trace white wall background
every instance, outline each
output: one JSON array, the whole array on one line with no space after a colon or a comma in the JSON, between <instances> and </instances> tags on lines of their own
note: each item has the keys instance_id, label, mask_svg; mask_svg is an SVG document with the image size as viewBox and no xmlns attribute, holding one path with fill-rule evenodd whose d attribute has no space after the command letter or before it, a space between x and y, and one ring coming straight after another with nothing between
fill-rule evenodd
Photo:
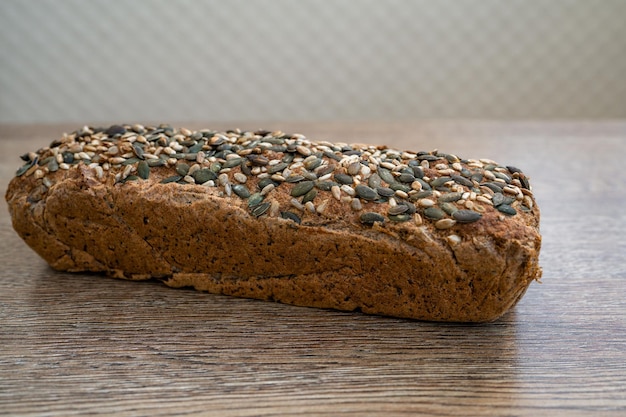
<instances>
[{"instance_id":1,"label":"white wall background","mask_svg":"<svg viewBox=\"0 0 626 417\"><path fill-rule=\"evenodd\" d=\"M0 0L0 122L196 121L333 120L455 118L626 118L626 0L384 0L261 0L255 1L161 0Z\"/></svg>"}]
</instances>

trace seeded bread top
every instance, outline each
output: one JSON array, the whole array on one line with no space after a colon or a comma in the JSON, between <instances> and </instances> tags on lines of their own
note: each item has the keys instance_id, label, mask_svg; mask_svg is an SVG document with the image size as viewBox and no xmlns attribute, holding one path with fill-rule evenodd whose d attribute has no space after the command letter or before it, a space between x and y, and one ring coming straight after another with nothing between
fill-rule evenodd
<instances>
[{"instance_id":1,"label":"seeded bread top","mask_svg":"<svg viewBox=\"0 0 626 417\"><path fill-rule=\"evenodd\" d=\"M190 131L184 128L177 129L167 125L148 127L137 125L114 125L107 128L84 127L52 142L49 146L21 156L26 163L16 171L16 176L31 177L39 184L38 192L43 193L55 184L63 172L78 168L95 181L118 187L145 181L163 183L171 187L202 186L206 192L234 199L254 217L280 217L301 225L324 225L325 220L341 218L368 227L384 224L400 225L409 222L417 225L430 224L437 230L455 229L464 234L479 225L491 224L520 216L525 217L527 225L538 226L538 215L528 178L519 169L484 159L463 159L455 155L437 151L417 152L402 151L380 146L310 141L302 135L279 132L230 130L221 133L211 130ZM289 192L275 193L279 188L286 188Z\"/></svg>"}]
</instances>

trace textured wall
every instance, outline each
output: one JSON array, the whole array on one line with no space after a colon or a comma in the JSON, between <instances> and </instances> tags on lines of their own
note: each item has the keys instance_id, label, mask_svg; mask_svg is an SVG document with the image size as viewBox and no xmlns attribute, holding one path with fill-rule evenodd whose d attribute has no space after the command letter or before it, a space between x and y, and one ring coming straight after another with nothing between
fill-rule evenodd
<instances>
[{"instance_id":1,"label":"textured wall","mask_svg":"<svg viewBox=\"0 0 626 417\"><path fill-rule=\"evenodd\" d=\"M184 121L378 119L445 118L626 117L626 0L498 0L378 1L374 0L290 1L53 0L0 0L0 122Z\"/></svg>"}]
</instances>

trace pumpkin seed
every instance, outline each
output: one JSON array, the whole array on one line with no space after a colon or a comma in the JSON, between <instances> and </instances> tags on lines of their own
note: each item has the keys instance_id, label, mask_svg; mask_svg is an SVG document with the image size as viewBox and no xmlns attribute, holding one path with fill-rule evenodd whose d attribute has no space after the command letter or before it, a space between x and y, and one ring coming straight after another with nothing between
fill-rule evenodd
<instances>
[{"instance_id":1,"label":"pumpkin seed","mask_svg":"<svg viewBox=\"0 0 626 417\"><path fill-rule=\"evenodd\" d=\"M454 213L459 210L454 204L447 202L442 202L444 203L440 203L439 205L443 211L450 215L451 215Z\"/></svg>"},{"instance_id":2,"label":"pumpkin seed","mask_svg":"<svg viewBox=\"0 0 626 417\"><path fill-rule=\"evenodd\" d=\"M216 173L207 168L203 168L196 171L191 175L197 184L202 184L210 180L216 180L218 177Z\"/></svg>"},{"instance_id":3,"label":"pumpkin seed","mask_svg":"<svg viewBox=\"0 0 626 417\"><path fill-rule=\"evenodd\" d=\"M311 156L310 159L304 161L303 164L306 169L310 171L312 171L316 168L321 165L322 161L321 159L313 156Z\"/></svg>"},{"instance_id":4,"label":"pumpkin seed","mask_svg":"<svg viewBox=\"0 0 626 417\"><path fill-rule=\"evenodd\" d=\"M478 221L482 218L481 214L471 210L461 209L463 210L458 210L451 215L457 222L462 223L470 223Z\"/></svg>"},{"instance_id":5,"label":"pumpkin seed","mask_svg":"<svg viewBox=\"0 0 626 417\"><path fill-rule=\"evenodd\" d=\"M179 175L184 176L188 174L190 167L188 164L184 163L179 163L176 167L176 171Z\"/></svg>"},{"instance_id":6,"label":"pumpkin seed","mask_svg":"<svg viewBox=\"0 0 626 417\"><path fill-rule=\"evenodd\" d=\"M390 207L388 211L388 215L398 215L404 213L408 211L408 206L404 205L397 205L393 207Z\"/></svg>"},{"instance_id":7,"label":"pumpkin seed","mask_svg":"<svg viewBox=\"0 0 626 417\"><path fill-rule=\"evenodd\" d=\"M262 178L258 183L258 187L261 191L263 189L270 184L275 186L275 187L279 185L281 183L276 182L270 178L268 177L264 177L266 178Z\"/></svg>"},{"instance_id":8,"label":"pumpkin seed","mask_svg":"<svg viewBox=\"0 0 626 417\"><path fill-rule=\"evenodd\" d=\"M244 199L248 198L252 195L248 189L245 185L241 184L236 184L232 186L232 191L238 196Z\"/></svg>"},{"instance_id":9,"label":"pumpkin seed","mask_svg":"<svg viewBox=\"0 0 626 417\"><path fill-rule=\"evenodd\" d=\"M372 212L366 212L361 215L360 218L361 223L368 224L373 224L377 222L383 223L385 219L384 218L383 216L378 213Z\"/></svg>"},{"instance_id":10,"label":"pumpkin seed","mask_svg":"<svg viewBox=\"0 0 626 417\"><path fill-rule=\"evenodd\" d=\"M496 207L501 212L505 214L510 215L512 216L517 214L517 212L514 208L507 204L502 204Z\"/></svg>"},{"instance_id":11,"label":"pumpkin seed","mask_svg":"<svg viewBox=\"0 0 626 417\"><path fill-rule=\"evenodd\" d=\"M308 202L313 200L317 195L318 191L314 188L313 188L306 193L305 193L302 199L302 203L304 204Z\"/></svg>"},{"instance_id":12,"label":"pumpkin seed","mask_svg":"<svg viewBox=\"0 0 626 417\"><path fill-rule=\"evenodd\" d=\"M500 192L496 192L492 197L492 201L493 205L497 207L498 206L503 204L505 199L505 196L501 193Z\"/></svg>"},{"instance_id":13,"label":"pumpkin seed","mask_svg":"<svg viewBox=\"0 0 626 417\"><path fill-rule=\"evenodd\" d=\"M457 201L461 199L463 194L462 192L452 192L444 194L437 200L441 203L444 202L453 202Z\"/></svg>"},{"instance_id":14,"label":"pumpkin seed","mask_svg":"<svg viewBox=\"0 0 626 417\"><path fill-rule=\"evenodd\" d=\"M315 186L319 189L323 191L331 191L332 186L338 186L339 184L335 182L331 181L315 181Z\"/></svg>"},{"instance_id":15,"label":"pumpkin seed","mask_svg":"<svg viewBox=\"0 0 626 417\"><path fill-rule=\"evenodd\" d=\"M390 183L390 188L395 191L401 191L405 193L407 193L411 191L413 189L408 185L402 183L396 182L391 184Z\"/></svg>"},{"instance_id":16,"label":"pumpkin seed","mask_svg":"<svg viewBox=\"0 0 626 417\"><path fill-rule=\"evenodd\" d=\"M376 190L378 194L384 197L388 197L387 198L394 196L395 192L393 189L386 187L377 187Z\"/></svg>"},{"instance_id":17,"label":"pumpkin seed","mask_svg":"<svg viewBox=\"0 0 626 417\"><path fill-rule=\"evenodd\" d=\"M473 187L473 182L462 176L456 175L451 175L451 178L457 183L464 186L469 187Z\"/></svg>"},{"instance_id":18,"label":"pumpkin seed","mask_svg":"<svg viewBox=\"0 0 626 417\"><path fill-rule=\"evenodd\" d=\"M292 197L298 197L303 195L310 191L314 186L314 182L312 181L303 181L298 183L297 183L293 188L290 193Z\"/></svg>"},{"instance_id":19,"label":"pumpkin seed","mask_svg":"<svg viewBox=\"0 0 626 417\"><path fill-rule=\"evenodd\" d=\"M354 180L352 176L346 174L340 173L335 173L334 176L335 180L339 183L348 185L353 184Z\"/></svg>"},{"instance_id":20,"label":"pumpkin seed","mask_svg":"<svg viewBox=\"0 0 626 417\"><path fill-rule=\"evenodd\" d=\"M243 161L243 158L233 158L225 161L222 165L216 172L220 170L222 169L220 168L232 168L241 165ZM218 166L220 165L216 163L214 163Z\"/></svg>"},{"instance_id":21,"label":"pumpkin seed","mask_svg":"<svg viewBox=\"0 0 626 417\"><path fill-rule=\"evenodd\" d=\"M368 186L374 189L378 189L379 186L380 188L382 184L382 180L381 178L377 173L373 173L368 179Z\"/></svg>"},{"instance_id":22,"label":"pumpkin seed","mask_svg":"<svg viewBox=\"0 0 626 417\"><path fill-rule=\"evenodd\" d=\"M127 159L120 165L125 166L126 166L138 163L140 160L140 159L136 157L132 157Z\"/></svg>"},{"instance_id":23,"label":"pumpkin seed","mask_svg":"<svg viewBox=\"0 0 626 417\"><path fill-rule=\"evenodd\" d=\"M360 184L355 187L356 194L360 197L366 200L375 200L379 197L377 191L365 185L361 184Z\"/></svg>"},{"instance_id":24,"label":"pumpkin seed","mask_svg":"<svg viewBox=\"0 0 626 417\"><path fill-rule=\"evenodd\" d=\"M301 181L305 179L305 177L301 175L289 175L286 179L285 177L285 182L290 183L296 183Z\"/></svg>"},{"instance_id":25,"label":"pumpkin seed","mask_svg":"<svg viewBox=\"0 0 626 417\"><path fill-rule=\"evenodd\" d=\"M416 177L414 175L407 173L403 173L398 176L398 181L405 183L411 183L416 180Z\"/></svg>"},{"instance_id":26,"label":"pumpkin seed","mask_svg":"<svg viewBox=\"0 0 626 417\"><path fill-rule=\"evenodd\" d=\"M147 160L148 167L157 167L166 165L166 162L162 159L151 159Z\"/></svg>"},{"instance_id":27,"label":"pumpkin seed","mask_svg":"<svg viewBox=\"0 0 626 417\"><path fill-rule=\"evenodd\" d=\"M391 221L398 222L405 222L410 220L412 216L407 213L401 213L403 214L390 215L388 216Z\"/></svg>"},{"instance_id":28,"label":"pumpkin seed","mask_svg":"<svg viewBox=\"0 0 626 417\"><path fill-rule=\"evenodd\" d=\"M452 178L448 176L443 176L433 179L430 184L430 186L435 188L443 186L447 182L452 180Z\"/></svg>"},{"instance_id":29,"label":"pumpkin seed","mask_svg":"<svg viewBox=\"0 0 626 417\"><path fill-rule=\"evenodd\" d=\"M248 200L248 206L251 207L255 206L259 204L263 201L264 197L265 196L259 193L253 193L255 194L251 194Z\"/></svg>"},{"instance_id":30,"label":"pumpkin seed","mask_svg":"<svg viewBox=\"0 0 626 417\"><path fill-rule=\"evenodd\" d=\"M133 151L137 157L138 158L142 160L144 159L144 151L142 147L138 144L137 143L133 143L132 147L133 149Z\"/></svg>"},{"instance_id":31,"label":"pumpkin seed","mask_svg":"<svg viewBox=\"0 0 626 417\"><path fill-rule=\"evenodd\" d=\"M284 162L281 162L274 165L269 166L267 172L271 174L274 174L282 171L289 166L288 164Z\"/></svg>"},{"instance_id":32,"label":"pumpkin seed","mask_svg":"<svg viewBox=\"0 0 626 417\"><path fill-rule=\"evenodd\" d=\"M17 170L15 175L18 177L22 176L23 175L34 165L34 161L28 162L30 163L25 164Z\"/></svg>"},{"instance_id":33,"label":"pumpkin seed","mask_svg":"<svg viewBox=\"0 0 626 417\"><path fill-rule=\"evenodd\" d=\"M48 169L50 172L54 172L58 171L59 167L59 165L57 161L54 158L50 160L48 164Z\"/></svg>"},{"instance_id":34,"label":"pumpkin seed","mask_svg":"<svg viewBox=\"0 0 626 417\"><path fill-rule=\"evenodd\" d=\"M299 216L292 212L288 211L284 211L280 213L280 214L283 219L291 220L298 224L301 224L301 220Z\"/></svg>"},{"instance_id":35,"label":"pumpkin seed","mask_svg":"<svg viewBox=\"0 0 626 417\"><path fill-rule=\"evenodd\" d=\"M137 173L139 177L145 180L147 180L149 177L150 172L150 168L147 162L145 160L140 162L139 163L137 167Z\"/></svg>"},{"instance_id":36,"label":"pumpkin seed","mask_svg":"<svg viewBox=\"0 0 626 417\"><path fill-rule=\"evenodd\" d=\"M428 218L433 220L437 220L441 219L445 216L445 212L442 210L436 207L429 207L424 210L424 216Z\"/></svg>"},{"instance_id":37,"label":"pumpkin seed","mask_svg":"<svg viewBox=\"0 0 626 417\"><path fill-rule=\"evenodd\" d=\"M396 182L395 178L390 171L382 167L378 169L378 173L381 179L387 183L388 184L392 184Z\"/></svg>"}]
</instances>

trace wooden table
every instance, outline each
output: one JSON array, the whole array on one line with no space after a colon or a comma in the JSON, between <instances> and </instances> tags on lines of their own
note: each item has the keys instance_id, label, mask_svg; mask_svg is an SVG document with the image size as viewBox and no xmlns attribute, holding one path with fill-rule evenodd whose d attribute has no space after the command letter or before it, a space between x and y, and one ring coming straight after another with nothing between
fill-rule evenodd
<instances>
[{"instance_id":1,"label":"wooden table","mask_svg":"<svg viewBox=\"0 0 626 417\"><path fill-rule=\"evenodd\" d=\"M264 127L304 133L311 138L353 142L379 142L413 150L441 149L466 157L484 157L520 167L530 176L542 213L543 246L541 260L544 271L543 284L533 284L518 306L497 323L478 326L428 323L312 309L170 289L157 283L129 282L91 275L52 272L13 232L4 199L0 219L0 414L37 415L115 414L148 416L171 415L410 415L626 415L626 170L626 121L605 122L537 123L444 122L412 123L239 124L243 129ZM79 126L4 126L0 127L0 189L3 194L20 161L17 155L44 145Z\"/></svg>"}]
</instances>

